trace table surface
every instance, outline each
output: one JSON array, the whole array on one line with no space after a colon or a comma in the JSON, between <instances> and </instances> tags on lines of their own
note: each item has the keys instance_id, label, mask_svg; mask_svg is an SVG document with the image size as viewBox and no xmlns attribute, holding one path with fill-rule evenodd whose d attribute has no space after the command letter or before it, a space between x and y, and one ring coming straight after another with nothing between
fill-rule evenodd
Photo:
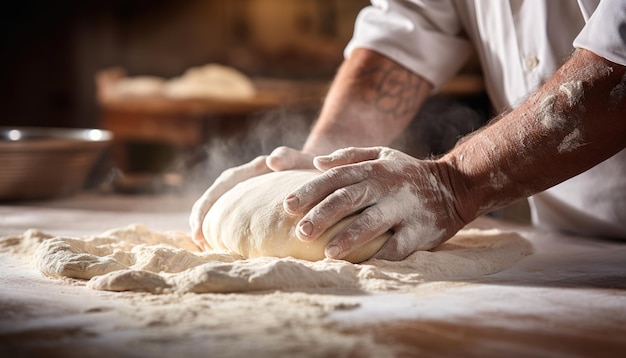
<instances>
[{"instance_id":1,"label":"table surface","mask_svg":"<svg viewBox=\"0 0 626 358\"><path fill-rule=\"evenodd\" d=\"M344 334L365 335L378 344L400 347L399 356L529 356L570 357L623 356L626 348L626 242L572 236L539 230L526 225L486 218L480 218L470 225L477 228L496 228L516 231L533 243L536 252L503 272L468 281L434 284L423 294L390 293L371 295L351 296L350 300L357 303L354 309L328 310L326 323ZM36 228L57 235L91 235L133 223L141 223L155 230L187 231L187 215L194 198L187 196L166 195L158 196L127 196L93 193L82 193L69 198L43 202L7 203L0 205L0 236L21 233L30 228ZM91 295L85 287L63 287L48 282L37 273L11 275L7 269L20 264L5 255L0 255L4 273L0 273L0 305L4 306L0 315L0 351L33 356L44 351L23 348L49 321L34 320L34 316L60 309L64 312L75 306L84 309L76 295L87 297ZM87 349L83 340L64 339L62 334L55 331L46 336L46 346L78 344L83 349ZM187 342L171 342L162 352L163 356L175 353L191 356L202 355L188 350ZM15 300L31 296L36 303L15 309ZM18 283L29 278L40 284L29 289ZM90 356L108 355L106 350L92 350ZM62 304L59 300L69 295L75 300L71 303ZM234 347L227 356L240 356ZM42 286L47 291L46 298L41 295ZM363 352L357 353L350 356L369 356Z\"/></svg>"}]
</instances>

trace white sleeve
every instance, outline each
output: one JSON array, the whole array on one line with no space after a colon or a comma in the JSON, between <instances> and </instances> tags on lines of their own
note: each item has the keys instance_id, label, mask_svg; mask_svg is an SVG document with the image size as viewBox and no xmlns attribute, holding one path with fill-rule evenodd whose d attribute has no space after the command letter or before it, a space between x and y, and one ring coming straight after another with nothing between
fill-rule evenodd
<instances>
[{"instance_id":1,"label":"white sleeve","mask_svg":"<svg viewBox=\"0 0 626 358\"><path fill-rule=\"evenodd\" d=\"M453 76L467 60L471 52L469 41L462 35L462 27L454 4L449 0L371 0L372 5L365 8L359 13L355 24L354 33L344 52L346 59L355 48L366 48L382 54L429 81L437 89Z\"/></svg>"},{"instance_id":2,"label":"white sleeve","mask_svg":"<svg viewBox=\"0 0 626 358\"><path fill-rule=\"evenodd\" d=\"M602 0L593 13L582 30L574 41L574 47L587 49L604 58L615 63L626 66L626 1L622 0Z\"/></svg>"}]
</instances>

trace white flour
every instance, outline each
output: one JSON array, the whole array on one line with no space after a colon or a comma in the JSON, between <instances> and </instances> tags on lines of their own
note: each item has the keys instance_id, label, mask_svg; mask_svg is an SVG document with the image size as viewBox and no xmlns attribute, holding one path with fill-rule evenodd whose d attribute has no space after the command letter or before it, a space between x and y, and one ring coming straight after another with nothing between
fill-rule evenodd
<instances>
[{"instance_id":1,"label":"white flour","mask_svg":"<svg viewBox=\"0 0 626 358\"><path fill-rule=\"evenodd\" d=\"M30 263L21 265L13 261L4 267L15 279L4 286L5 294L30 307L38 307L41 317L21 321L44 326L27 336L28 346L36 352L37 344L47 344L48 335L63 332L63 340L56 343L56 354L72 356L81 346L99 350L102 356L175 356L266 357L287 356L310 357L375 357L396 355L398 347L388 343L374 341L369 333L351 333L329 317L338 312L356 310L361 306L356 298L378 293L401 292L419 295L436 292L445 287L468 284L464 282L430 282L466 277L475 277L505 269L532 251L531 244L517 234L492 230L465 230L433 252L419 252L400 262L370 261L360 264L331 260L311 262L301 260L269 258L246 259L229 253L204 253L198 251L188 235L174 232L159 233L137 225L102 233L94 237L54 237L38 230L29 230L20 235L0 238L0 258L7 259L7 255ZM12 299L1 301L5 315L21 308L9 305ZM55 280L46 279L35 272L36 267ZM64 313L57 312L59 303L63 305ZM51 314L64 316L57 319L50 319ZM107 292L103 290L136 292Z\"/></svg>"},{"instance_id":2,"label":"white flour","mask_svg":"<svg viewBox=\"0 0 626 358\"><path fill-rule=\"evenodd\" d=\"M519 235L495 230L464 230L433 251L419 251L400 262L370 260L360 264L353 264L346 261L329 259L313 262L288 258L263 257L250 259L224 252L198 252L188 235L172 232L158 233L141 226L134 225L125 228L109 231L95 237L54 237L32 230L11 239L15 242L30 243L24 247L32 247L32 242L41 242L34 254L35 263L44 274L51 277L88 280L87 285L96 290L168 293L244 292L273 290L350 289L357 291L410 291L419 284L430 281L477 277L503 270L532 252L532 246Z\"/></svg>"},{"instance_id":3,"label":"white flour","mask_svg":"<svg viewBox=\"0 0 626 358\"><path fill-rule=\"evenodd\" d=\"M571 151L575 149L584 145L585 144L581 134L580 130L576 128L566 136L557 148L558 152L561 153Z\"/></svg>"},{"instance_id":4,"label":"white flour","mask_svg":"<svg viewBox=\"0 0 626 358\"><path fill-rule=\"evenodd\" d=\"M579 81L572 81L562 84L559 88L560 91L566 94L568 101L568 105L571 107L578 103L582 98L584 93L583 90L582 81L578 80Z\"/></svg>"}]
</instances>

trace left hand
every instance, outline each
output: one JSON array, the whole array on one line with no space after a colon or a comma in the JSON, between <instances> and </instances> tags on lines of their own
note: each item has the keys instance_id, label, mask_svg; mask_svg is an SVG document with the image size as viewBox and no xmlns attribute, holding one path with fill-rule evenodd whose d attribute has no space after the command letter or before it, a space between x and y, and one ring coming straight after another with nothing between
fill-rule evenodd
<instances>
[{"instance_id":1,"label":"left hand","mask_svg":"<svg viewBox=\"0 0 626 358\"><path fill-rule=\"evenodd\" d=\"M417 250L428 250L448 239L466 224L457 212L457 204L450 177L444 167L434 160L419 160L396 150L383 147L349 148L338 150L327 156L316 157L313 164L325 173L301 186L285 198L284 207L289 214L304 215L297 226L296 233L299 239L306 241L315 240L327 229L345 217L359 212L357 219L329 242L325 252L328 258L340 259L386 231L394 233L373 257L390 260L400 260Z\"/></svg>"},{"instance_id":2,"label":"left hand","mask_svg":"<svg viewBox=\"0 0 626 358\"><path fill-rule=\"evenodd\" d=\"M256 176L268 173L272 171L277 171L295 169L313 169L312 155L301 151L286 147L277 147L269 156L260 156L245 164L225 170L193 205L189 218L192 239L200 249L205 250L210 249L202 230L204 219L207 214L216 201L225 193L241 182Z\"/></svg>"}]
</instances>

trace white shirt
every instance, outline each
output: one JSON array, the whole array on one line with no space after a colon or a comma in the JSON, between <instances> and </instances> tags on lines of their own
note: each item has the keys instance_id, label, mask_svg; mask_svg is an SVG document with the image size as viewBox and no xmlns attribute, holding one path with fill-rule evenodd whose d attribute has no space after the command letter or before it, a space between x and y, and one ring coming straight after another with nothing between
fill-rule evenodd
<instances>
[{"instance_id":1,"label":"white shirt","mask_svg":"<svg viewBox=\"0 0 626 358\"><path fill-rule=\"evenodd\" d=\"M385 55L428 80L437 89L458 72L473 51L477 54L483 69L487 91L495 108L500 111L514 107L549 78L572 53L575 47L587 49L613 62L626 66L626 1L614 0L563 0L559 1L517 0L506 1L492 0L372 0L372 5L362 10L356 20L354 36L344 51L347 58L356 47L371 49ZM534 223L541 226L590 235L626 238L626 149L613 157L584 173L531 198L531 211Z\"/></svg>"}]
</instances>

